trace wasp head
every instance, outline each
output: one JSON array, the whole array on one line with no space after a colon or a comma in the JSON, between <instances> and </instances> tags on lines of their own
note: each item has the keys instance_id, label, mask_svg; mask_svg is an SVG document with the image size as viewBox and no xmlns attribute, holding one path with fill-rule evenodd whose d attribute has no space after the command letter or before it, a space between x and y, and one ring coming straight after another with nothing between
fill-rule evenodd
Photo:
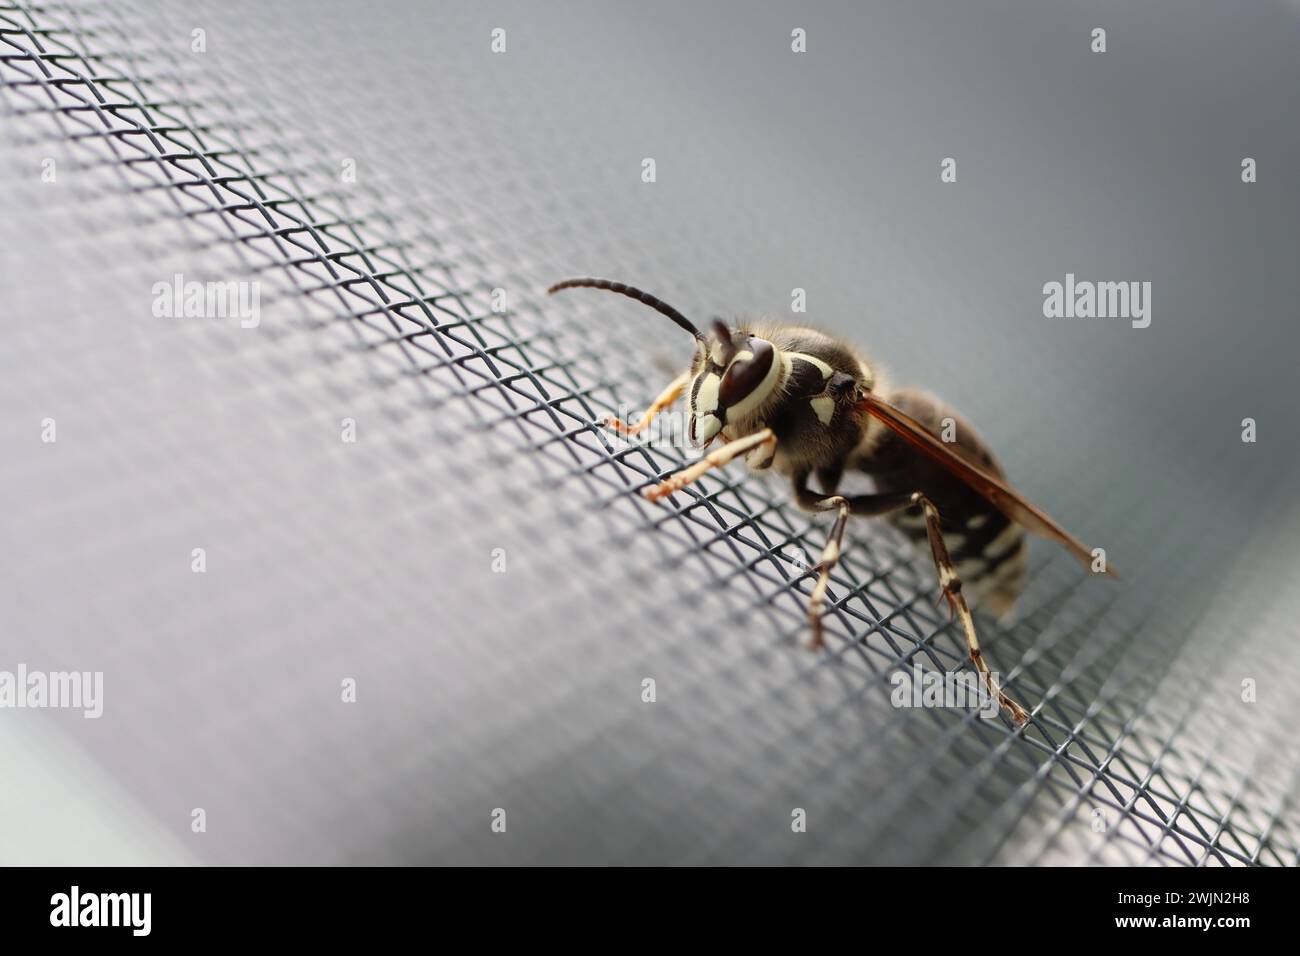
<instances>
[{"instance_id":1,"label":"wasp head","mask_svg":"<svg viewBox=\"0 0 1300 956\"><path fill-rule=\"evenodd\" d=\"M697 349L695 372L690 388L688 438L697 446L705 446L729 423L743 429L747 420L760 406L777 385L780 369L776 350L771 342L741 330L729 330L721 321L714 321L712 340L702 340Z\"/></svg>"},{"instance_id":2,"label":"wasp head","mask_svg":"<svg viewBox=\"0 0 1300 956\"><path fill-rule=\"evenodd\" d=\"M691 371L688 438L696 446L705 446L727 425L731 425L738 436L756 423L755 414L777 390L785 363L771 342L742 330L732 330L719 321L714 321L712 337L706 336L680 312L654 296L626 284L598 278L577 278L559 282L548 289L548 293L575 288L593 288L624 295L650 307L693 336L696 342L696 352Z\"/></svg>"}]
</instances>

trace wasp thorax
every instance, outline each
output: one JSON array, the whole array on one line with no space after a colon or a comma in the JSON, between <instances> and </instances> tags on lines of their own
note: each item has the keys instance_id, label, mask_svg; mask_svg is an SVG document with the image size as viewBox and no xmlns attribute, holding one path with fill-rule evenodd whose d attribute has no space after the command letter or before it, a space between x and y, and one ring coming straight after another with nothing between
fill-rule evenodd
<instances>
[{"instance_id":1,"label":"wasp thorax","mask_svg":"<svg viewBox=\"0 0 1300 956\"><path fill-rule=\"evenodd\" d=\"M714 323L715 341L705 351L701 367L692 384L690 399L689 438L697 445L706 445L727 424L743 425L747 417L757 410L774 389L779 378L780 367L774 346L767 340L741 332L732 332L719 322Z\"/></svg>"}]
</instances>

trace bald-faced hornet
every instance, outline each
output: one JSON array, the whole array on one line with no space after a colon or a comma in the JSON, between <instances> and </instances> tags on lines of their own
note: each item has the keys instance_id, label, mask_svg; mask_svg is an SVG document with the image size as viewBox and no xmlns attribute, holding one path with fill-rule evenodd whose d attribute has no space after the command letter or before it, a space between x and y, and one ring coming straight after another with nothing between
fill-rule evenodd
<instances>
[{"instance_id":1,"label":"bald-faced hornet","mask_svg":"<svg viewBox=\"0 0 1300 956\"><path fill-rule=\"evenodd\" d=\"M591 287L625 295L657 310L696 339L691 367L666 387L642 418L631 425L613 417L602 423L624 436L636 435L685 393L688 397L688 439L703 448L720 436L724 444L646 490L649 500L659 500L741 456L756 471L771 470L790 478L798 506L812 512L834 512L836 516L820 560L808 610L814 647L823 645L822 616L830 574L839 559L848 516L884 516L931 557L937 569L941 595L962 625L972 662L993 695L1018 725L1030 715L999 688L982 656L967 596L999 615L1009 610L1023 590L1027 551L1024 529L1060 543L1090 568L1094 553L1006 483L999 464L973 429L941 402L917 389L888 390L878 369L846 344L821 331L800 325L777 324L730 327L715 320L710 338L673 307L631 286L602 279L582 278L559 282L547 291ZM846 470L866 472L875 484L875 494L841 495L836 491ZM1114 570L1103 566L1092 570L1114 576ZM808 487L814 474L822 491Z\"/></svg>"}]
</instances>

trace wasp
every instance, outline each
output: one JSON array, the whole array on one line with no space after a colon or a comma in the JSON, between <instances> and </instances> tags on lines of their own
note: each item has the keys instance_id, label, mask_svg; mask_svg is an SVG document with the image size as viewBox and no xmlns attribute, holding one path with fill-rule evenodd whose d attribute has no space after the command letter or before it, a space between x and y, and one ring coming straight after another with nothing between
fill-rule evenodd
<instances>
[{"instance_id":1,"label":"wasp","mask_svg":"<svg viewBox=\"0 0 1300 956\"><path fill-rule=\"evenodd\" d=\"M1113 569L1006 482L1001 466L975 430L952 409L923 390L891 387L880 369L851 346L816 328L780 323L729 326L715 319L708 337L678 310L633 286L603 279L575 278L554 284L547 293L581 287L625 295L657 311L695 338L691 366L667 386L638 421L630 424L611 416L600 423L627 438L637 434L685 394L688 402L687 439L701 449L721 438L720 446L644 491L655 502L743 456L750 469L787 476L800 509L836 515L815 572L818 576L807 607L813 647L823 647L823 613L830 576L839 559L849 516L884 517L934 561L942 600L961 624L972 663L989 691L1018 726L1027 722L1030 714L1000 688L982 655L970 603L1002 616L1012 608L1025 583L1028 531L1060 543L1095 573L1116 576ZM875 492L851 495L837 493L846 470L868 474Z\"/></svg>"}]
</instances>

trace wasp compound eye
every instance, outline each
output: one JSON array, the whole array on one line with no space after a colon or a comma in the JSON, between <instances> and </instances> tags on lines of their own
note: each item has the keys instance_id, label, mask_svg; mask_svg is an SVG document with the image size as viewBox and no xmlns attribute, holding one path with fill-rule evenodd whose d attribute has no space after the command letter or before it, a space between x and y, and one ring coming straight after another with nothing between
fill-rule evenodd
<instances>
[{"instance_id":1,"label":"wasp compound eye","mask_svg":"<svg viewBox=\"0 0 1300 956\"><path fill-rule=\"evenodd\" d=\"M765 379L771 369L774 359L774 348L770 342L757 338L750 338L747 344L747 348L739 352L736 358L728 368L721 381L718 396L720 405L728 407L739 403L752 393ZM751 357L746 358L746 351Z\"/></svg>"}]
</instances>

